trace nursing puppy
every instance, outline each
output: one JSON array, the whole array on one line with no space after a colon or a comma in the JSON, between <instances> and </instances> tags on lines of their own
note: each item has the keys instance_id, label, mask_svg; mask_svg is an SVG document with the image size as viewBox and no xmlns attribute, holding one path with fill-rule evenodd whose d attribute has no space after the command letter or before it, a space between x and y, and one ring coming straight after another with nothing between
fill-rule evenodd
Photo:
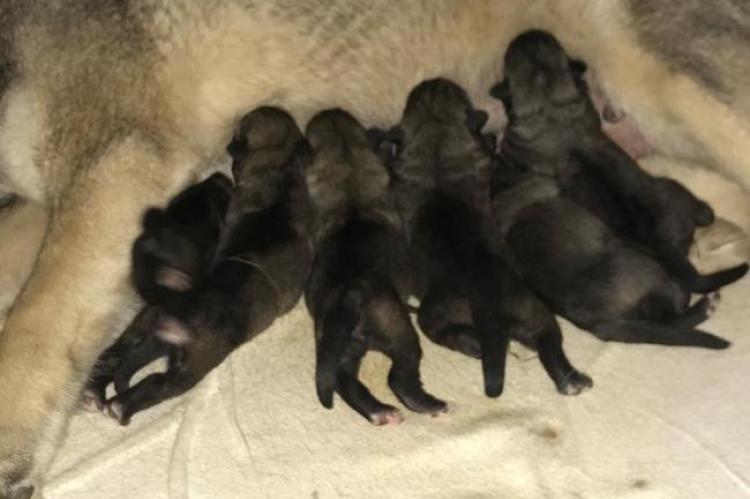
<instances>
[{"instance_id":1,"label":"nursing puppy","mask_svg":"<svg viewBox=\"0 0 750 499\"><path fill-rule=\"evenodd\" d=\"M106 406L106 388L114 380L119 392L127 387L127 382L134 373L154 360L171 352L168 344L161 341L154 335L160 323L160 307L177 308L193 287L200 284L215 255L231 194L232 183L225 175L217 173L202 182L188 187L169 202L164 209L150 208L143 217L143 231L133 244L132 255L133 266L132 280L137 290L148 306L142 310L119 338L99 356L83 392L83 403L88 409L103 410Z\"/></svg>"},{"instance_id":2,"label":"nursing puppy","mask_svg":"<svg viewBox=\"0 0 750 499\"><path fill-rule=\"evenodd\" d=\"M155 332L167 350L169 363L166 373L152 374L134 386L128 387L129 378L135 371L126 362L114 374L117 395L107 402L108 413L125 426L136 413L189 390L225 359L235 348L266 330L278 317L288 312L299 301L310 266L312 254L308 236L308 202L297 152L302 136L293 119L281 109L265 107L255 110L242 121L235 141L231 149L235 157L233 168L236 183L226 215L217 250L203 283L198 283L193 277L201 272L199 267L189 274L189 282L197 282L194 287L183 289L179 280L168 278L167 282L180 284L181 300L160 304L162 316ZM168 251L180 262L184 254L195 253L202 240L185 239L181 251ZM142 341L127 343L137 357L142 355ZM151 319L146 313L142 321ZM177 267L173 260L169 260L172 267Z\"/></svg>"},{"instance_id":3,"label":"nursing puppy","mask_svg":"<svg viewBox=\"0 0 750 499\"><path fill-rule=\"evenodd\" d=\"M269 100L284 106L303 122L323 105L350 108L368 126L397 122L407 93L422 79L448 74L478 99L499 75L498 61L512 36L529 26L540 26L555 33L572 54L590 63L609 98L631 116L650 144L663 153L675 153L711 164L750 187L750 92L747 61L750 20L744 13L745 0L665 2L661 0L544 0L529 8L511 0L448 0L432 3L338 0L290 9L288 0L257 2L179 0L97 0L8 0L0 3L0 183L7 190L46 206L51 220L27 285L9 315L0 339L0 495L9 495L44 475L64 434L67 418L98 354L133 317L137 309L127 282L131 265L129 250L146 207L163 204L223 150L240 116ZM494 123L504 123L496 105Z\"/></svg>"},{"instance_id":4,"label":"nursing puppy","mask_svg":"<svg viewBox=\"0 0 750 499\"><path fill-rule=\"evenodd\" d=\"M712 313L713 302L704 296L693 307L689 306L690 294L674 281L654 258L616 235L598 218L576 203L564 197L556 181L547 176L527 171L517 165L502 164L493 178L493 210L498 230L503 236L512 262L533 289L559 314L603 340L633 343L648 343L721 349L729 347L729 342L716 336L694 329Z\"/></svg>"},{"instance_id":5,"label":"nursing puppy","mask_svg":"<svg viewBox=\"0 0 750 499\"><path fill-rule=\"evenodd\" d=\"M499 256L489 211L489 182L492 141L479 134L487 115L474 109L466 93L458 86L446 79L424 81L410 93L399 128L402 138L399 157L393 164L400 210L414 256L413 264L417 270L416 295L421 298L418 321L425 334L437 343L482 360L486 394L494 397L502 394L508 341L513 338L538 351L542 364L560 392L566 394L576 394L593 385L591 379L570 364L562 348L562 335L553 314L524 284Z\"/></svg>"},{"instance_id":6,"label":"nursing puppy","mask_svg":"<svg viewBox=\"0 0 750 499\"><path fill-rule=\"evenodd\" d=\"M329 110L317 114L308 125L306 134L313 156L305 174L315 217L314 232L316 256L305 294L306 303L315 323L316 358L316 389L319 400L327 408L333 407L333 392L338 393L348 405L375 425L395 424L403 420L400 411L377 400L357 378L361 360L369 349L381 352L393 360L387 381L394 394L410 411L435 414L447 411L446 404L423 390L419 369L422 353L417 333L412 326L405 303L411 288L411 273L390 184L389 173L369 146L365 130L352 116L342 110Z\"/></svg>"},{"instance_id":7,"label":"nursing puppy","mask_svg":"<svg viewBox=\"0 0 750 499\"><path fill-rule=\"evenodd\" d=\"M600 119L587 93L583 77L585 66L570 60L554 37L542 31L529 31L512 41L505 56L505 80L493 87L491 94L504 102L509 118L509 124L502 143L502 154L509 161L524 165L535 172L554 177L561 187L563 195L575 201L597 216L618 234L651 249L659 261L687 291L704 293L714 291L744 276L749 267L743 265L706 276L699 275L687 257L696 227L713 223L714 215L710 207L672 180L652 177L638 167L634 161L602 132Z\"/></svg>"}]
</instances>

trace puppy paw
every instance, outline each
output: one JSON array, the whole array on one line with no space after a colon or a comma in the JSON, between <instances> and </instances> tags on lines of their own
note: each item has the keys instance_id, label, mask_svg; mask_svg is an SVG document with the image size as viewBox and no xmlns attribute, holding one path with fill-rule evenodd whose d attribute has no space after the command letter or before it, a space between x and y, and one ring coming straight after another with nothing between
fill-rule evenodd
<instances>
[{"instance_id":1,"label":"puppy paw","mask_svg":"<svg viewBox=\"0 0 750 499\"><path fill-rule=\"evenodd\" d=\"M718 306L721 300L721 295L719 291L716 291L706 296L707 300L706 313L708 317L714 315L718 308Z\"/></svg>"},{"instance_id":2,"label":"puppy paw","mask_svg":"<svg viewBox=\"0 0 750 499\"><path fill-rule=\"evenodd\" d=\"M126 416L125 411L123 404L117 401L112 401L106 405L106 415L110 418L114 420L123 426L127 426L129 423L129 417Z\"/></svg>"},{"instance_id":3,"label":"puppy paw","mask_svg":"<svg viewBox=\"0 0 750 499\"><path fill-rule=\"evenodd\" d=\"M81 396L81 404L83 408L87 411L92 412L102 412L104 409L104 402L96 391L89 389L84 389Z\"/></svg>"},{"instance_id":4,"label":"puppy paw","mask_svg":"<svg viewBox=\"0 0 750 499\"><path fill-rule=\"evenodd\" d=\"M165 288L180 292L188 292L192 287L192 279L190 275L178 269L166 266L158 268L155 278L156 284Z\"/></svg>"},{"instance_id":5,"label":"puppy paw","mask_svg":"<svg viewBox=\"0 0 750 499\"><path fill-rule=\"evenodd\" d=\"M397 425L403 421L403 417L400 411L395 408L392 407L370 414L369 418L371 423L376 426Z\"/></svg>"},{"instance_id":6,"label":"puppy paw","mask_svg":"<svg viewBox=\"0 0 750 499\"><path fill-rule=\"evenodd\" d=\"M572 370L564 379L557 388L559 393L568 396L578 395L583 392L593 387L593 380L588 375L576 370Z\"/></svg>"}]
</instances>

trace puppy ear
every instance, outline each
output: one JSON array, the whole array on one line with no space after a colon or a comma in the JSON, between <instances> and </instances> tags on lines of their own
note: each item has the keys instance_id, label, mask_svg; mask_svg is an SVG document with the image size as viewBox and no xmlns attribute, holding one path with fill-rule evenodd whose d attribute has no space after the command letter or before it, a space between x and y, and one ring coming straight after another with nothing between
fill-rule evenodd
<instances>
[{"instance_id":1,"label":"puppy ear","mask_svg":"<svg viewBox=\"0 0 750 499\"><path fill-rule=\"evenodd\" d=\"M372 149L377 151L379 147L384 140L386 135L386 131L380 128L374 127L366 131L367 140L369 145Z\"/></svg>"},{"instance_id":2,"label":"puppy ear","mask_svg":"<svg viewBox=\"0 0 750 499\"><path fill-rule=\"evenodd\" d=\"M482 130L486 124L489 118L488 112L481 110L473 109L468 111L467 110L466 124L469 131L476 134L480 134Z\"/></svg>"},{"instance_id":3,"label":"puppy ear","mask_svg":"<svg viewBox=\"0 0 750 499\"><path fill-rule=\"evenodd\" d=\"M512 95L509 82L506 78L493 86L490 90L490 95L494 98L499 100L503 103L506 108L510 108L512 101Z\"/></svg>"},{"instance_id":4,"label":"puppy ear","mask_svg":"<svg viewBox=\"0 0 750 499\"><path fill-rule=\"evenodd\" d=\"M237 161L246 155L248 150L248 146L247 141L245 137L241 137L235 136L226 148L228 153L234 161Z\"/></svg>"},{"instance_id":5,"label":"puppy ear","mask_svg":"<svg viewBox=\"0 0 750 499\"><path fill-rule=\"evenodd\" d=\"M167 216L163 209L156 208L151 208L147 210L142 219L142 226L145 232L150 232L158 231L167 224Z\"/></svg>"},{"instance_id":6,"label":"puppy ear","mask_svg":"<svg viewBox=\"0 0 750 499\"><path fill-rule=\"evenodd\" d=\"M402 129L396 126L382 133L382 135L379 139L374 148L376 153L386 166L390 165L393 160L399 155L404 139L404 134ZM377 132L372 132L371 136L374 140Z\"/></svg>"},{"instance_id":7,"label":"puppy ear","mask_svg":"<svg viewBox=\"0 0 750 499\"><path fill-rule=\"evenodd\" d=\"M576 59L569 58L568 61L570 70L576 79L583 79L584 74L587 70L587 65L583 61Z\"/></svg>"}]
</instances>

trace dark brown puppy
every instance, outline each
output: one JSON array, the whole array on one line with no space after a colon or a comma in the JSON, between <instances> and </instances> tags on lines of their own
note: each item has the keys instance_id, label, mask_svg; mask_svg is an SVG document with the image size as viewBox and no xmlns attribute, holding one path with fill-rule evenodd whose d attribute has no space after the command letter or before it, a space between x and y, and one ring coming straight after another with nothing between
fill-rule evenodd
<instances>
[{"instance_id":1,"label":"dark brown puppy","mask_svg":"<svg viewBox=\"0 0 750 499\"><path fill-rule=\"evenodd\" d=\"M689 308L689 295L662 267L654 258L631 243L618 237L597 217L576 203L561 195L561 189L554 178L522 170L516 165L501 165L495 174L493 206L497 229L504 237L511 260L529 284L558 313L603 340L636 343L649 343L721 349L730 346L725 339L694 329L712 312L712 301L705 297Z\"/></svg>"},{"instance_id":2,"label":"dark brown puppy","mask_svg":"<svg viewBox=\"0 0 750 499\"><path fill-rule=\"evenodd\" d=\"M543 31L529 31L516 38L506 52L504 68L506 79L491 89L491 94L504 102L510 120L502 144L502 154L508 162L522 164L531 171L555 178L561 189L562 195L576 202L598 217L617 234L650 249L658 260L687 291L703 293L714 291L742 277L749 267L744 265L706 276L701 276L686 258L696 227L712 224L714 216L711 208L675 181L649 176L623 151L602 132L599 116L587 92L583 76L585 64L570 60L554 37Z\"/></svg>"},{"instance_id":3,"label":"dark brown puppy","mask_svg":"<svg viewBox=\"0 0 750 499\"><path fill-rule=\"evenodd\" d=\"M419 368L422 354L417 333L412 325L404 302L411 288L411 272L391 189L389 173L369 146L364 128L349 114L338 109L320 112L309 123L306 133L311 149L312 159L306 171L307 184L315 216L314 234L316 256L305 294L306 301L315 323L316 353L316 387L319 400L327 408L332 407L334 390L356 411L376 425L398 423L403 418L398 410L377 400L357 378L361 360L368 350L381 351L393 361L387 382L394 393L407 408L415 412L437 414L446 410L446 404L427 393L422 387Z\"/></svg>"},{"instance_id":4,"label":"dark brown puppy","mask_svg":"<svg viewBox=\"0 0 750 499\"><path fill-rule=\"evenodd\" d=\"M168 345L169 365L166 373L152 374L133 387L126 386L133 371L115 373L117 395L107 402L110 415L126 425L132 415L172 397L178 396L193 387L236 348L265 330L299 301L311 265L312 253L308 232L308 200L298 156L299 146L303 138L292 118L284 111L274 108L259 108L243 119L231 149L234 156L233 171L236 183L225 219L216 254L203 282L187 289L180 288L181 299L162 305L160 322L156 334L163 343ZM191 253L196 247L177 250L170 247L169 254ZM194 244L188 240L183 245Z\"/></svg>"},{"instance_id":5,"label":"dark brown puppy","mask_svg":"<svg viewBox=\"0 0 750 499\"><path fill-rule=\"evenodd\" d=\"M427 336L437 343L482 360L486 394L499 397L503 389L505 361L509 339L515 339L539 351L543 365L561 393L575 394L593 385L591 379L573 368L564 354L560 329L554 317L543 303L534 296L500 256L489 207L489 181L492 159L493 139L479 134L487 115L474 109L465 92L451 81L439 79L423 82L410 93L398 133L390 132L391 136L401 136L399 157L393 164L400 210L413 253L418 276L415 293L421 300L418 316L419 324Z\"/></svg>"},{"instance_id":6,"label":"dark brown puppy","mask_svg":"<svg viewBox=\"0 0 750 499\"><path fill-rule=\"evenodd\" d=\"M172 348L154 335L160 324L160 308L155 305L177 307L185 297L185 292L202 282L215 254L221 230L231 195L232 181L222 174L214 174L203 182L190 186L174 198L164 209L154 208L148 210L143 219L143 232L135 241L132 252L133 265L132 277L135 287L148 305L137 316L118 340L100 355L83 391L83 404L91 410L104 410L106 403L106 389L113 381L120 390L126 389L128 381L136 371L158 358L170 354Z\"/></svg>"}]
</instances>

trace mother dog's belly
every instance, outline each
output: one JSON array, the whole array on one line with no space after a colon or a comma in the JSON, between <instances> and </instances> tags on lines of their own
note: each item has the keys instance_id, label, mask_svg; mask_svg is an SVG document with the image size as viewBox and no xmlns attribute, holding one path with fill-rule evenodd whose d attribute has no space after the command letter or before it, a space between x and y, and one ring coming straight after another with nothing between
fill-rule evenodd
<instances>
[{"instance_id":1,"label":"mother dog's belly","mask_svg":"<svg viewBox=\"0 0 750 499\"><path fill-rule=\"evenodd\" d=\"M489 98L488 89L501 76L503 52L510 39L525 28L516 3L509 0L476 0L468 10L467 3L453 0L438 2L401 2L381 1L363 3L352 0L329 1L327 11L317 8L316 17L305 11L278 12L285 2L276 0L261 9L224 9L211 21L221 29L207 29L191 39L189 51L172 42L165 42L161 49L169 56L160 76L166 85L184 133L195 146L209 151L222 147L239 117L258 105L271 104L286 107L303 126L317 110L339 106L350 111L367 126L394 124L399 118L408 93L421 80L439 76L451 78L466 88L480 107L487 108L494 116L495 128L505 123L501 104Z\"/></svg>"}]
</instances>

